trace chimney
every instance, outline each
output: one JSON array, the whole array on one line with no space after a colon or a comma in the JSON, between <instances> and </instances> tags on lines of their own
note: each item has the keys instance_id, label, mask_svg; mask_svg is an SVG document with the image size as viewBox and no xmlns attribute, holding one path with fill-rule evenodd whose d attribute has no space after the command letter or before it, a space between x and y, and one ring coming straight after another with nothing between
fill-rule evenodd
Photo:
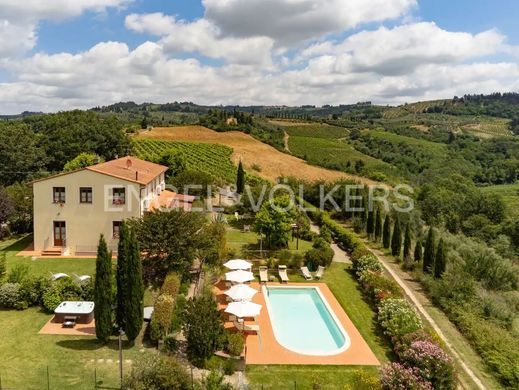
<instances>
[{"instance_id":1,"label":"chimney","mask_svg":"<svg viewBox=\"0 0 519 390\"><path fill-rule=\"evenodd\" d=\"M138 171L136 171L135 174L135 179L137 182L138 178Z\"/></svg>"},{"instance_id":2,"label":"chimney","mask_svg":"<svg viewBox=\"0 0 519 390\"><path fill-rule=\"evenodd\" d=\"M126 163L126 168L129 169L132 167L132 162L130 158L127 158Z\"/></svg>"}]
</instances>

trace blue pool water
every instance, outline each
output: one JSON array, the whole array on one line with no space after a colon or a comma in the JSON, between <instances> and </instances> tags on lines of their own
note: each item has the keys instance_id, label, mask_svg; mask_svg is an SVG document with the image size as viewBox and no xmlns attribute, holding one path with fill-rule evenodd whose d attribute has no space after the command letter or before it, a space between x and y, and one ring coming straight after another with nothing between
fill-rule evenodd
<instances>
[{"instance_id":1,"label":"blue pool water","mask_svg":"<svg viewBox=\"0 0 519 390\"><path fill-rule=\"evenodd\" d=\"M335 321L316 288L267 287L268 309L276 339L284 347L295 352L308 355L331 355L339 353L348 347L350 342L348 337Z\"/></svg>"}]
</instances>

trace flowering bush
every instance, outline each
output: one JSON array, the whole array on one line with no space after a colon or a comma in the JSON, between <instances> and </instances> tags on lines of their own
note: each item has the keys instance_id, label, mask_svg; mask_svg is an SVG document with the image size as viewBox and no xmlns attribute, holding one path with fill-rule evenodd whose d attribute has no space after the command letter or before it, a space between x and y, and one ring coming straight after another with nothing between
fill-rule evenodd
<instances>
[{"instance_id":1,"label":"flowering bush","mask_svg":"<svg viewBox=\"0 0 519 390\"><path fill-rule=\"evenodd\" d=\"M361 274L366 271L370 271L376 273L380 273L384 270L379 260L373 255L369 254L361 257L357 260L353 262L353 267L358 278Z\"/></svg>"},{"instance_id":2,"label":"flowering bush","mask_svg":"<svg viewBox=\"0 0 519 390\"><path fill-rule=\"evenodd\" d=\"M403 336L423 328L423 325L421 319L415 309L407 300L403 299L390 298L382 301L379 306L378 311L378 318L385 334L391 338L399 339Z\"/></svg>"},{"instance_id":3,"label":"flowering bush","mask_svg":"<svg viewBox=\"0 0 519 390\"><path fill-rule=\"evenodd\" d=\"M423 379L428 381L433 385L434 389L441 390L450 390L456 388L454 368L452 358L445 353L439 346L429 341L421 341L419 340L412 343L408 349L401 354L401 361L408 366L412 366Z\"/></svg>"},{"instance_id":4,"label":"flowering bush","mask_svg":"<svg viewBox=\"0 0 519 390\"><path fill-rule=\"evenodd\" d=\"M359 280L364 290L365 290L372 300L379 302L385 299L392 298L401 298L403 295L402 290L398 284L393 280L386 277L380 273L374 273L368 270L365 270L359 276Z\"/></svg>"},{"instance_id":5,"label":"flowering bush","mask_svg":"<svg viewBox=\"0 0 519 390\"><path fill-rule=\"evenodd\" d=\"M407 334L403 336L398 339L393 339L393 349L397 356L401 359L402 354L407 351L413 342L418 341L425 341L435 343L435 339L431 334L424 330L420 329L415 332Z\"/></svg>"},{"instance_id":6,"label":"flowering bush","mask_svg":"<svg viewBox=\"0 0 519 390\"><path fill-rule=\"evenodd\" d=\"M416 368L410 368L398 363L390 363L382 368L381 375L382 390L433 390L433 386L428 382L421 378Z\"/></svg>"}]
</instances>

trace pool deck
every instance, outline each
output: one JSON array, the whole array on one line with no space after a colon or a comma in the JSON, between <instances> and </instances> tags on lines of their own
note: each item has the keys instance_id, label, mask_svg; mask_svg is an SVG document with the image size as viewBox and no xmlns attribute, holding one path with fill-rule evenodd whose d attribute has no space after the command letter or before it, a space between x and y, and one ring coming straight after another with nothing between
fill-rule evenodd
<instances>
[{"instance_id":1,"label":"pool deck","mask_svg":"<svg viewBox=\"0 0 519 390\"><path fill-rule=\"evenodd\" d=\"M303 355L289 350L280 345L275 338L264 296L259 283L255 282L249 285L261 292L254 296L253 302L263 305L263 307L257 321L260 328L259 335L247 332L246 341L246 364L265 365L273 364L308 365L370 365L375 366L380 364L378 360L340 305L333 294L325 283L290 283L286 284L274 283L267 283L270 287L282 286L318 287L350 338L352 344L347 350L336 355L328 356L315 356ZM219 307L223 311L226 305L223 285L216 285L216 293L218 297ZM226 328L235 329L233 322L226 322Z\"/></svg>"}]
</instances>

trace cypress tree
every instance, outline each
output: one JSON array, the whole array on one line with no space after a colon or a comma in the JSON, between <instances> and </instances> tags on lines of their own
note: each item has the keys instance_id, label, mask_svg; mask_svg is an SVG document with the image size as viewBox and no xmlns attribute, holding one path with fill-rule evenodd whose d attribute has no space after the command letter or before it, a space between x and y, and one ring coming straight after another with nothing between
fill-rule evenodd
<instances>
[{"instance_id":1,"label":"cypress tree","mask_svg":"<svg viewBox=\"0 0 519 390\"><path fill-rule=\"evenodd\" d=\"M383 227L383 244L384 248L388 249L390 247L391 237L391 233L390 220L389 215L386 215L386 216Z\"/></svg>"},{"instance_id":2,"label":"cypress tree","mask_svg":"<svg viewBox=\"0 0 519 390\"><path fill-rule=\"evenodd\" d=\"M368 213L367 220L366 231L368 235L368 238L372 238L374 231L375 219L374 212L373 210L369 210Z\"/></svg>"},{"instance_id":3,"label":"cypress tree","mask_svg":"<svg viewBox=\"0 0 519 390\"><path fill-rule=\"evenodd\" d=\"M95 284L94 287L94 301L95 305L94 309L96 337L105 343L107 343L112 332L112 275L111 252L109 252L106 242L102 234L100 238L97 251Z\"/></svg>"},{"instance_id":4,"label":"cypress tree","mask_svg":"<svg viewBox=\"0 0 519 390\"><path fill-rule=\"evenodd\" d=\"M434 269L434 277L437 278L441 278L442 274L445 272L446 266L446 254L445 245L443 239L440 239L436 252L435 256Z\"/></svg>"},{"instance_id":5,"label":"cypress tree","mask_svg":"<svg viewBox=\"0 0 519 390\"><path fill-rule=\"evenodd\" d=\"M142 266L139 246L134 232L130 229L129 242L129 253L127 265L127 305L124 311L125 315L124 320L125 327L124 329L128 339L132 344L141 331L143 322L143 306L144 286L142 276Z\"/></svg>"},{"instance_id":6,"label":"cypress tree","mask_svg":"<svg viewBox=\"0 0 519 390\"><path fill-rule=\"evenodd\" d=\"M245 182L245 174L242 162L241 163L241 159L238 166L237 175L236 187L238 193L241 194L244 192Z\"/></svg>"},{"instance_id":7,"label":"cypress tree","mask_svg":"<svg viewBox=\"0 0 519 390\"><path fill-rule=\"evenodd\" d=\"M7 273L7 255L5 251L1 252L0 253L0 283L4 279Z\"/></svg>"},{"instance_id":8,"label":"cypress tree","mask_svg":"<svg viewBox=\"0 0 519 390\"><path fill-rule=\"evenodd\" d=\"M398 216L395 220L392 237L391 240L391 251L392 255L397 257L398 258L399 258L401 253L402 239L402 238L399 219Z\"/></svg>"},{"instance_id":9,"label":"cypress tree","mask_svg":"<svg viewBox=\"0 0 519 390\"><path fill-rule=\"evenodd\" d=\"M360 207L362 210L361 212L360 210L360 215L363 225L365 225L367 221L367 208L368 210L367 203L367 198L363 190L360 194L362 197Z\"/></svg>"},{"instance_id":10,"label":"cypress tree","mask_svg":"<svg viewBox=\"0 0 519 390\"><path fill-rule=\"evenodd\" d=\"M410 257L411 253L412 238L411 235L410 223L407 223L405 231L404 239L403 256L404 259Z\"/></svg>"},{"instance_id":11,"label":"cypress tree","mask_svg":"<svg viewBox=\"0 0 519 390\"><path fill-rule=\"evenodd\" d=\"M118 252L117 261L116 279L117 291L117 298L116 321L119 329L125 329L125 309L127 305L126 299L128 286L127 283L127 277L128 273L127 266L129 254L129 231L127 225L123 222L120 227L119 234Z\"/></svg>"},{"instance_id":12,"label":"cypress tree","mask_svg":"<svg viewBox=\"0 0 519 390\"><path fill-rule=\"evenodd\" d=\"M375 241L379 241L382 234L382 221L381 210L377 208L375 211L375 224L374 233Z\"/></svg>"},{"instance_id":13,"label":"cypress tree","mask_svg":"<svg viewBox=\"0 0 519 390\"><path fill-rule=\"evenodd\" d=\"M433 272L434 263L435 259L435 235L434 228L430 227L425 244L424 252L423 257L423 272L429 274Z\"/></svg>"},{"instance_id":14,"label":"cypress tree","mask_svg":"<svg viewBox=\"0 0 519 390\"><path fill-rule=\"evenodd\" d=\"M415 262L419 262L422 260L423 254L423 250L422 243L421 239L418 239L415 245L414 254L414 258Z\"/></svg>"}]
</instances>

